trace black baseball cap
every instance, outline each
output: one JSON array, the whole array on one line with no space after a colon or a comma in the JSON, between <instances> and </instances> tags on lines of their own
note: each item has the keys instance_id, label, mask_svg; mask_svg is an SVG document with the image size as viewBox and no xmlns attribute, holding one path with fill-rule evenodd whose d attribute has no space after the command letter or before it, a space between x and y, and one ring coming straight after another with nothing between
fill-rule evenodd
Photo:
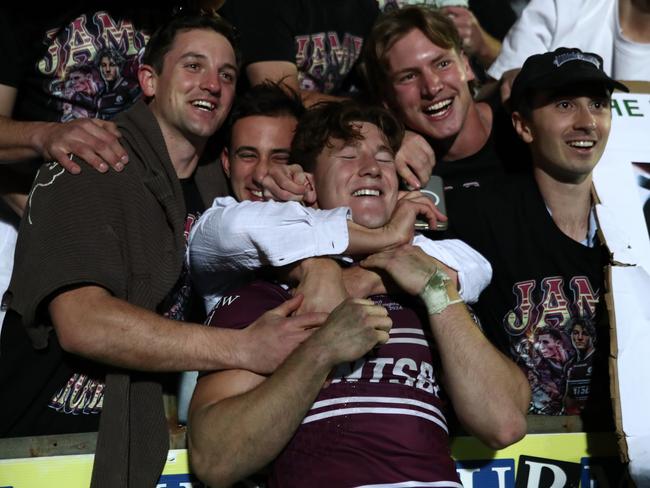
<instances>
[{"instance_id":1,"label":"black baseball cap","mask_svg":"<svg viewBox=\"0 0 650 488\"><path fill-rule=\"evenodd\" d=\"M539 91L553 90L568 86L587 84L597 85L601 84L611 91L618 89L629 93L629 89L625 85L609 77L603 70L603 59L595 53L584 52L576 48L569 48L561 47L551 52L530 56L524 63L520 71L513 82L509 104L512 109L516 110L524 97L530 96Z\"/></svg>"}]
</instances>

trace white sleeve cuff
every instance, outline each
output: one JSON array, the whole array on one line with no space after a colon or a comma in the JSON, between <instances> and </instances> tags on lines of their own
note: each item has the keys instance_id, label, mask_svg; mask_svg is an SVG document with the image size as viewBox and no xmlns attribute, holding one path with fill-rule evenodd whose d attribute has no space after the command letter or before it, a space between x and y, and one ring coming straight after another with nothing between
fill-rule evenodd
<instances>
[{"instance_id":1,"label":"white sleeve cuff","mask_svg":"<svg viewBox=\"0 0 650 488\"><path fill-rule=\"evenodd\" d=\"M313 228L316 236L314 242L315 245L314 256L333 255L338 255L343 253L347 248L349 244L349 237L347 224L348 216L352 214L348 207L341 207L329 210L320 210L313 215Z\"/></svg>"},{"instance_id":2,"label":"white sleeve cuff","mask_svg":"<svg viewBox=\"0 0 650 488\"><path fill-rule=\"evenodd\" d=\"M480 294L488 285L492 277L492 269L490 263L479 253L462 241L455 239L433 241L419 234L414 237L413 245L420 247L424 252L457 271L461 298L467 303L476 303Z\"/></svg>"}]
</instances>

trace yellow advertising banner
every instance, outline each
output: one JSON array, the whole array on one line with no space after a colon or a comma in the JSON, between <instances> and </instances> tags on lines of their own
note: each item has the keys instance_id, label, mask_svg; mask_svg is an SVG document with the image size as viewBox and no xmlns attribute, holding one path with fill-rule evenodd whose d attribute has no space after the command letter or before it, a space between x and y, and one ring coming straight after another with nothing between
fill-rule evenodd
<instances>
[{"instance_id":1,"label":"yellow advertising banner","mask_svg":"<svg viewBox=\"0 0 650 488\"><path fill-rule=\"evenodd\" d=\"M472 437L455 437L452 442L452 453L457 462L457 472L465 488L533 488L537 487L552 488L578 487L591 488L628 487L629 483L625 468L618 462L616 441L613 434L564 433L560 434L531 434L509 448L499 451L492 451ZM93 454L0 460L0 488L80 488L89 486L92 468ZM204 486L189 472L187 450L171 450L157 488L198 488Z\"/></svg>"}]
</instances>

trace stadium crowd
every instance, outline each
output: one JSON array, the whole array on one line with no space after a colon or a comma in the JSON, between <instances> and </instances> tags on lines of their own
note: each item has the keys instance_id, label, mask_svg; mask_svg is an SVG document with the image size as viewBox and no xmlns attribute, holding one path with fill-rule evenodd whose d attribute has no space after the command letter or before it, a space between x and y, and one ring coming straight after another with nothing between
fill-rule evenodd
<instances>
[{"instance_id":1,"label":"stadium crowd","mask_svg":"<svg viewBox=\"0 0 650 488\"><path fill-rule=\"evenodd\" d=\"M190 0L178 6L175 2L67 2L38 11L22 6L0 8L0 289L4 293L0 315L0 438L99 431L92 486L155 486L167 456L168 432L162 394L178 394L179 421L185 424L193 471L211 486L228 486L253 476L270 486L461 486L449 450L449 436L462 431L499 450L526 435L526 415L580 415L586 428L614 429L608 376L609 332L604 270L610 255L598 231L591 177L610 136L612 92L628 88L615 79L650 80L650 5L640 0L597 1L568 9L565 1L531 0L518 17L511 2L331 0ZM606 25L608 36L595 37L594 24Z\"/></svg>"}]
</instances>

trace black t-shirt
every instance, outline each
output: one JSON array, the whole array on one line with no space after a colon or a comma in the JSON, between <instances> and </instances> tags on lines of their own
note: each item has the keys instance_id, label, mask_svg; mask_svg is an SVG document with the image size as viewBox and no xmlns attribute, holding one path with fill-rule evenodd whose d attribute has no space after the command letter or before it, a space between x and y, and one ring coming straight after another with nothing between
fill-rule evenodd
<instances>
[{"instance_id":1,"label":"black t-shirt","mask_svg":"<svg viewBox=\"0 0 650 488\"><path fill-rule=\"evenodd\" d=\"M87 117L110 118L133 104L140 94L137 72L146 43L152 30L168 15L171 8L167 1L154 5L149 1L132 4L120 0L113 2L99 1L66 3L65 8L52 4L30 10L14 6L0 8L0 84L18 88L13 117L18 120L66 121Z\"/></svg>"},{"instance_id":2,"label":"black t-shirt","mask_svg":"<svg viewBox=\"0 0 650 488\"><path fill-rule=\"evenodd\" d=\"M500 184L508 173L530 172L530 154L526 145L517 135L510 120L510 116L501 103L497 93L489 99L485 101L489 106L492 113L492 124L488 139L478 152L467 157L452 161L439 160L434 168L433 173L442 177L444 182L447 194L465 188L475 188L486 185Z\"/></svg>"},{"instance_id":3,"label":"black t-shirt","mask_svg":"<svg viewBox=\"0 0 650 488\"><path fill-rule=\"evenodd\" d=\"M200 296L193 290L188 263L185 259L180 276L174 288L165 301L161 304L160 313L169 318L176 320L202 323L205 318L205 311ZM205 206L202 201L194 175L180 180L186 207L186 216L184 232L184 242L187 247L190 233L193 226L205 210Z\"/></svg>"},{"instance_id":4,"label":"black t-shirt","mask_svg":"<svg viewBox=\"0 0 650 488\"><path fill-rule=\"evenodd\" d=\"M221 13L239 29L245 65L263 61L287 61L297 65L300 89L335 94L347 93L351 90L355 80L350 75L361 51L363 41L369 32L378 14L378 8L375 0L237 0L226 2Z\"/></svg>"},{"instance_id":5,"label":"black t-shirt","mask_svg":"<svg viewBox=\"0 0 650 488\"><path fill-rule=\"evenodd\" d=\"M476 188L493 182L502 180L504 175L504 167L496 151L492 133L486 142L479 151L472 155L464 158L452 161L438 161L433 169L433 173L443 178L446 194L458 191L464 188Z\"/></svg>"},{"instance_id":6,"label":"black t-shirt","mask_svg":"<svg viewBox=\"0 0 650 488\"><path fill-rule=\"evenodd\" d=\"M99 423L99 414L103 408L105 366L63 351L53 328L45 349L35 349L22 324L20 315L10 309L6 315L0 339L0 389L3 399L0 403L0 437L13 437L97 431ZM159 312L172 319L202 321L204 313L200 302L192 291L186 265L178 281L159 308ZM204 209L194 177L181 181L187 212L185 235L186 241L193 224ZM22 370L20 376L14 373Z\"/></svg>"},{"instance_id":7,"label":"black t-shirt","mask_svg":"<svg viewBox=\"0 0 650 488\"><path fill-rule=\"evenodd\" d=\"M5 2L0 9L0 84L18 90L11 118L21 121L65 122L84 117L110 119L133 104L141 93L136 74L148 35L171 11L171 0L131 2L127 0L92 0L88 1L72 0L63 4L51 2L40 4L37 9L31 4L16 2ZM13 182L16 191L26 193L39 167L43 162L39 157L29 164L23 163L0 166L0 177Z\"/></svg>"},{"instance_id":8,"label":"black t-shirt","mask_svg":"<svg viewBox=\"0 0 650 488\"><path fill-rule=\"evenodd\" d=\"M501 186L478 188L448 195L449 224L451 233L465 241L486 257L493 266L493 278L474 308L489 339L520 366L527 376L532 388L531 413L552 414L578 413L584 408L604 411L609 408L607 362L609 341L602 297L604 290L604 268L607 256L603 246L588 247L574 241L556 227L531 174L508 176ZM585 346L572 337L574 326L579 323L589 332L592 351L589 378L585 373ZM576 390L576 381L580 381L581 389Z\"/></svg>"},{"instance_id":9,"label":"black t-shirt","mask_svg":"<svg viewBox=\"0 0 650 488\"><path fill-rule=\"evenodd\" d=\"M37 350L33 347L19 314L10 309L6 314L0 338L0 389L4 393L0 405L0 437L15 437L98 431L99 418L97 414L101 410L104 372L89 362L62 350L53 329L46 348ZM21 374L14 373L22 370Z\"/></svg>"}]
</instances>

